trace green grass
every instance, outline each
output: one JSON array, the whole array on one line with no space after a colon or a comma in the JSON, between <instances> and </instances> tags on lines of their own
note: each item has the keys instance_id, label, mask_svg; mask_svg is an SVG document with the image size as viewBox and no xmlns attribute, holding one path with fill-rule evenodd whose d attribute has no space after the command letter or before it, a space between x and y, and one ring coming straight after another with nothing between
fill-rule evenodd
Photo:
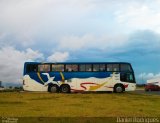
<instances>
[{"instance_id":1,"label":"green grass","mask_svg":"<svg viewBox=\"0 0 160 123\"><path fill-rule=\"evenodd\" d=\"M0 116L7 117L62 117L114 117L118 116L137 117L145 116L152 117L160 117L160 96L158 95L149 95L129 93L124 93L120 94L110 93L96 94L98 93L82 94L65 94L35 93L30 93L26 92L22 93L14 92L3 92L5 93L0 93Z\"/></svg>"},{"instance_id":2,"label":"green grass","mask_svg":"<svg viewBox=\"0 0 160 123\"><path fill-rule=\"evenodd\" d=\"M141 90L145 90L145 87L136 87L136 89Z\"/></svg>"}]
</instances>

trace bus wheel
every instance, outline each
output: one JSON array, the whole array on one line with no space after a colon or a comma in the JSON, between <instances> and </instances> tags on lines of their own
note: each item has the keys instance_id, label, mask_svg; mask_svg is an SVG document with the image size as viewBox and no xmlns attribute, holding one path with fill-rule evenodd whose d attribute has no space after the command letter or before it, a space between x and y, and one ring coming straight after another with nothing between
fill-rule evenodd
<instances>
[{"instance_id":1,"label":"bus wheel","mask_svg":"<svg viewBox=\"0 0 160 123\"><path fill-rule=\"evenodd\" d=\"M61 85L60 90L62 93L70 93L70 86L66 84L62 84L64 85Z\"/></svg>"},{"instance_id":2,"label":"bus wheel","mask_svg":"<svg viewBox=\"0 0 160 123\"><path fill-rule=\"evenodd\" d=\"M122 93L124 90L124 86L120 84L116 85L115 84L114 91L114 92L118 93Z\"/></svg>"},{"instance_id":3,"label":"bus wheel","mask_svg":"<svg viewBox=\"0 0 160 123\"><path fill-rule=\"evenodd\" d=\"M48 89L49 92L54 93L58 92L59 91L59 87L56 85L50 85Z\"/></svg>"}]
</instances>

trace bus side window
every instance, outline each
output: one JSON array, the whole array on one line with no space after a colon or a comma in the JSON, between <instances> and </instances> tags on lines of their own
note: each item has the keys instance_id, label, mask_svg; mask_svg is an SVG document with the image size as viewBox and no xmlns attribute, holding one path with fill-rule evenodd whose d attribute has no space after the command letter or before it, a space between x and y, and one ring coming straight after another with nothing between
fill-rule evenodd
<instances>
[{"instance_id":1,"label":"bus side window","mask_svg":"<svg viewBox=\"0 0 160 123\"><path fill-rule=\"evenodd\" d=\"M107 71L113 71L112 64L107 64Z\"/></svg>"},{"instance_id":2,"label":"bus side window","mask_svg":"<svg viewBox=\"0 0 160 123\"><path fill-rule=\"evenodd\" d=\"M74 64L72 66L72 71L78 71L78 65Z\"/></svg>"},{"instance_id":3,"label":"bus side window","mask_svg":"<svg viewBox=\"0 0 160 123\"><path fill-rule=\"evenodd\" d=\"M70 72L74 71L78 71L78 65L74 64L69 64L71 65L66 65L66 71Z\"/></svg>"},{"instance_id":4,"label":"bus side window","mask_svg":"<svg viewBox=\"0 0 160 123\"><path fill-rule=\"evenodd\" d=\"M64 70L64 65L62 64L52 64L52 71L58 71L63 72Z\"/></svg>"},{"instance_id":5,"label":"bus side window","mask_svg":"<svg viewBox=\"0 0 160 123\"><path fill-rule=\"evenodd\" d=\"M120 66L121 70L121 71L126 72L124 71L128 72L126 71L131 72L132 71L130 65L128 64L121 64L121 68Z\"/></svg>"},{"instance_id":6,"label":"bus side window","mask_svg":"<svg viewBox=\"0 0 160 123\"><path fill-rule=\"evenodd\" d=\"M26 68L27 73L33 72L37 72L37 65L32 64L28 64Z\"/></svg>"},{"instance_id":7,"label":"bus side window","mask_svg":"<svg viewBox=\"0 0 160 123\"><path fill-rule=\"evenodd\" d=\"M112 68L113 66L113 71L119 71L119 64L113 64L113 65Z\"/></svg>"},{"instance_id":8,"label":"bus side window","mask_svg":"<svg viewBox=\"0 0 160 123\"><path fill-rule=\"evenodd\" d=\"M105 71L105 64L93 64L93 72L96 71Z\"/></svg>"},{"instance_id":9,"label":"bus side window","mask_svg":"<svg viewBox=\"0 0 160 123\"><path fill-rule=\"evenodd\" d=\"M93 64L93 71L99 71L99 64Z\"/></svg>"},{"instance_id":10,"label":"bus side window","mask_svg":"<svg viewBox=\"0 0 160 123\"><path fill-rule=\"evenodd\" d=\"M49 72L50 70L50 65L48 64L41 64L39 65L38 66L38 72Z\"/></svg>"},{"instance_id":11,"label":"bus side window","mask_svg":"<svg viewBox=\"0 0 160 123\"><path fill-rule=\"evenodd\" d=\"M92 71L92 65L90 64L83 64L79 65L79 71Z\"/></svg>"},{"instance_id":12,"label":"bus side window","mask_svg":"<svg viewBox=\"0 0 160 123\"><path fill-rule=\"evenodd\" d=\"M43 65L38 65L38 70L39 72L43 71Z\"/></svg>"},{"instance_id":13,"label":"bus side window","mask_svg":"<svg viewBox=\"0 0 160 123\"><path fill-rule=\"evenodd\" d=\"M79 65L79 71L85 71L85 66L86 65L83 64Z\"/></svg>"},{"instance_id":14,"label":"bus side window","mask_svg":"<svg viewBox=\"0 0 160 123\"><path fill-rule=\"evenodd\" d=\"M90 64L86 64L86 70L84 71L92 71L92 65Z\"/></svg>"},{"instance_id":15,"label":"bus side window","mask_svg":"<svg viewBox=\"0 0 160 123\"><path fill-rule=\"evenodd\" d=\"M107 71L114 71L115 72L119 71L119 64L107 64Z\"/></svg>"},{"instance_id":16,"label":"bus side window","mask_svg":"<svg viewBox=\"0 0 160 123\"><path fill-rule=\"evenodd\" d=\"M71 72L72 70L71 65L66 65L66 70L67 72Z\"/></svg>"},{"instance_id":17,"label":"bus side window","mask_svg":"<svg viewBox=\"0 0 160 123\"><path fill-rule=\"evenodd\" d=\"M134 78L132 73L121 73L120 78L121 81L124 82L129 82L134 83Z\"/></svg>"},{"instance_id":18,"label":"bus side window","mask_svg":"<svg viewBox=\"0 0 160 123\"><path fill-rule=\"evenodd\" d=\"M101 71L105 71L105 64L100 64L99 69Z\"/></svg>"}]
</instances>

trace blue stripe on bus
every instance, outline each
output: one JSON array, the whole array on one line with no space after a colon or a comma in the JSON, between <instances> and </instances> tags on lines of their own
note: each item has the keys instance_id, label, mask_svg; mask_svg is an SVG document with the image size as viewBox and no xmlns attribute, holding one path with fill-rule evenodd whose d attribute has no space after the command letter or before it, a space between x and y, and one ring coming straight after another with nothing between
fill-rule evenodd
<instances>
[{"instance_id":1,"label":"blue stripe on bus","mask_svg":"<svg viewBox=\"0 0 160 123\"><path fill-rule=\"evenodd\" d=\"M93 77L98 78L106 78L111 76L112 72L62 72L63 76L64 74L64 79L66 80L74 78L78 78L81 79ZM50 77L55 77L54 80L55 81L63 81L60 72L51 72L49 73ZM38 82L42 84L44 84L38 76L37 73L31 72L33 73L29 73L30 78L31 78ZM45 82L49 81L48 80L47 76L42 74L41 72L40 75L43 81Z\"/></svg>"}]
</instances>

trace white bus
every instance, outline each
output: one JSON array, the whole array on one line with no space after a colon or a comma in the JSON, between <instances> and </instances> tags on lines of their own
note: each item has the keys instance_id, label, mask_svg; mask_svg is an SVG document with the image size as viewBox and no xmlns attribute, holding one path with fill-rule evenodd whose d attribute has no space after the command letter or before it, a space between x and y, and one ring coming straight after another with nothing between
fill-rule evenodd
<instances>
[{"instance_id":1,"label":"white bus","mask_svg":"<svg viewBox=\"0 0 160 123\"><path fill-rule=\"evenodd\" d=\"M24 65L23 87L24 91L46 91L54 93L58 92L67 93L74 92L95 91L113 91L119 93L126 91L134 91L136 87L134 72L130 63L122 62L68 62L50 63L28 62L27 61Z\"/></svg>"}]
</instances>

